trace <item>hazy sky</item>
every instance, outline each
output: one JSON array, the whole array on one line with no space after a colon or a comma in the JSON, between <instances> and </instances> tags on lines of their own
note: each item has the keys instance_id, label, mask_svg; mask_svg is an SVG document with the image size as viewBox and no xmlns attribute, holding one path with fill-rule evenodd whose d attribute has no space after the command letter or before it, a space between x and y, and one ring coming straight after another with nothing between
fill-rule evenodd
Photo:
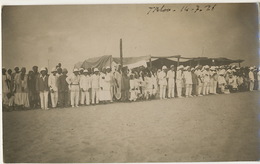
<instances>
[{"instance_id":1,"label":"hazy sky","mask_svg":"<svg viewBox=\"0 0 260 164\"><path fill-rule=\"evenodd\" d=\"M246 61L242 65L259 65L258 46L258 17L256 4L217 4L213 11L190 12L180 12L181 8L186 5L174 5L166 4L164 8L171 8L173 12L156 12L147 15L148 7L163 6L152 4L150 5L99 5L35 6L3 7L3 66L9 68L16 66L26 66L29 70L33 65L44 66L48 66L48 58L50 68L54 67L58 62L62 63L64 67L71 69L76 62L85 60L90 57L105 55L112 55L119 58L119 39L123 38L123 52L124 56L137 56L152 55L156 56L179 55L186 57L225 57L233 59L243 59ZM196 8L196 4L191 4L189 8ZM205 4L200 4L200 7L204 9ZM204 46L204 54L201 53Z\"/></svg>"}]
</instances>

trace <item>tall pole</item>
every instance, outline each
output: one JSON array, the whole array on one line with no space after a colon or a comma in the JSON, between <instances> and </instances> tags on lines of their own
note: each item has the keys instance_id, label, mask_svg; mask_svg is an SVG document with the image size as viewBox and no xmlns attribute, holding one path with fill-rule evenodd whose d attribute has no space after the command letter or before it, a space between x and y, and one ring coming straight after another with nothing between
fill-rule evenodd
<instances>
[{"instance_id":1,"label":"tall pole","mask_svg":"<svg viewBox=\"0 0 260 164\"><path fill-rule=\"evenodd\" d=\"M152 68L152 65L151 56L150 54L149 63L150 68Z\"/></svg>"},{"instance_id":2,"label":"tall pole","mask_svg":"<svg viewBox=\"0 0 260 164\"><path fill-rule=\"evenodd\" d=\"M120 39L120 60L121 68L123 68L123 57L122 44L122 39Z\"/></svg>"},{"instance_id":3,"label":"tall pole","mask_svg":"<svg viewBox=\"0 0 260 164\"><path fill-rule=\"evenodd\" d=\"M50 69L49 66L49 58L48 61L48 71Z\"/></svg>"}]
</instances>

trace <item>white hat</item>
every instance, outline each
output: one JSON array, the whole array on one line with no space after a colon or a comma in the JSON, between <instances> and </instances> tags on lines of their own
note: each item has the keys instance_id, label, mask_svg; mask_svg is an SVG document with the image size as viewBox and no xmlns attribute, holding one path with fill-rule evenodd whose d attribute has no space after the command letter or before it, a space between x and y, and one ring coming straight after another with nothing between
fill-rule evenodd
<instances>
[{"instance_id":1,"label":"white hat","mask_svg":"<svg viewBox=\"0 0 260 164\"><path fill-rule=\"evenodd\" d=\"M63 67L62 72L68 72L66 68L64 68Z\"/></svg>"},{"instance_id":2,"label":"white hat","mask_svg":"<svg viewBox=\"0 0 260 164\"><path fill-rule=\"evenodd\" d=\"M110 69L109 65L108 67L107 65L106 69Z\"/></svg>"},{"instance_id":3,"label":"white hat","mask_svg":"<svg viewBox=\"0 0 260 164\"><path fill-rule=\"evenodd\" d=\"M215 66L211 66L210 69L211 70L215 70L216 69Z\"/></svg>"},{"instance_id":4,"label":"white hat","mask_svg":"<svg viewBox=\"0 0 260 164\"><path fill-rule=\"evenodd\" d=\"M163 69L167 69L166 65L165 67L164 65L162 68L163 71Z\"/></svg>"},{"instance_id":5,"label":"white hat","mask_svg":"<svg viewBox=\"0 0 260 164\"><path fill-rule=\"evenodd\" d=\"M47 68L43 67L39 70L42 71L46 71L46 69Z\"/></svg>"},{"instance_id":6,"label":"white hat","mask_svg":"<svg viewBox=\"0 0 260 164\"><path fill-rule=\"evenodd\" d=\"M80 71L84 70L84 68L79 68L79 72Z\"/></svg>"},{"instance_id":7,"label":"white hat","mask_svg":"<svg viewBox=\"0 0 260 164\"><path fill-rule=\"evenodd\" d=\"M76 68L74 68L73 73L76 72L80 71Z\"/></svg>"},{"instance_id":8,"label":"white hat","mask_svg":"<svg viewBox=\"0 0 260 164\"><path fill-rule=\"evenodd\" d=\"M56 72L57 72L57 69L56 68L52 68L51 73Z\"/></svg>"},{"instance_id":9,"label":"white hat","mask_svg":"<svg viewBox=\"0 0 260 164\"><path fill-rule=\"evenodd\" d=\"M87 73L88 71L86 68L83 72L83 73Z\"/></svg>"},{"instance_id":10,"label":"white hat","mask_svg":"<svg viewBox=\"0 0 260 164\"><path fill-rule=\"evenodd\" d=\"M199 68L198 64L196 67L195 65L195 69Z\"/></svg>"},{"instance_id":11,"label":"white hat","mask_svg":"<svg viewBox=\"0 0 260 164\"><path fill-rule=\"evenodd\" d=\"M191 68L191 71L194 71L195 69L196 68Z\"/></svg>"},{"instance_id":12,"label":"white hat","mask_svg":"<svg viewBox=\"0 0 260 164\"><path fill-rule=\"evenodd\" d=\"M210 67L207 65L205 65L204 68L207 69Z\"/></svg>"},{"instance_id":13,"label":"white hat","mask_svg":"<svg viewBox=\"0 0 260 164\"><path fill-rule=\"evenodd\" d=\"M226 71L229 73L231 73L231 70L229 69Z\"/></svg>"},{"instance_id":14,"label":"white hat","mask_svg":"<svg viewBox=\"0 0 260 164\"><path fill-rule=\"evenodd\" d=\"M233 65L232 64L231 68L235 68L237 66Z\"/></svg>"},{"instance_id":15,"label":"white hat","mask_svg":"<svg viewBox=\"0 0 260 164\"><path fill-rule=\"evenodd\" d=\"M251 67L248 69L252 70L255 68Z\"/></svg>"},{"instance_id":16,"label":"white hat","mask_svg":"<svg viewBox=\"0 0 260 164\"><path fill-rule=\"evenodd\" d=\"M182 65L181 65L177 67L177 69L181 69L185 67Z\"/></svg>"},{"instance_id":17,"label":"white hat","mask_svg":"<svg viewBox=\"0 0 260 164\"><path fill-rule=\"evenodd\" d=\"M174 68L174 65L171 65L170 68Z\"/></svg>"},{"instance_id":18,"label":"white hat","mask_svg":"<svg viewBox=\"0 0 260 164\"><path fill-rule=\"evenodd\" d=\"M220 75L224 75L225 74L225 70L222 69L219 73Z\"/></svg>"},{"instance_id":19,"label":"white hat","mask_svg":"<svg viewBox=\"0 0 260 164\"><path fill-rule=\"evenodd\" d=\"M94 68L94 72L99 72L98 68Z\"/></svg>"}]
</instances>

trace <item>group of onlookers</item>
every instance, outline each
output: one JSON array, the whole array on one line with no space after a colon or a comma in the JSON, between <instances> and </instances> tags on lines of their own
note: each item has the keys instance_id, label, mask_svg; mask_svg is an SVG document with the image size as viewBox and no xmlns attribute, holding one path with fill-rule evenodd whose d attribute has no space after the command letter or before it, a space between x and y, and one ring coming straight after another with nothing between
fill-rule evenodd
<instances>
[{"instance_id":1,"label":"group of onlookers","mask_svg":"<svg viewBox=\"0 0 260 164\"><path fill-rule=\"evenodd\" d=\"M3 102L3 107L8 110L31 109L44 109L70 107L77 107L80 105L93 105L101 103L110 103L116 101L121 101L125 102L130 101L146 100L158 98L162 99L178 97L180 98L185 97L201 96L211 94L216 94L246 91L260 90L260 71L255 67L242 67L227 65L209 67L208 65L203 66L199 65L195 67L185 66L181 65L177 67L171 65L168 69L165 65L161 69L140 67L132 69L118 65L114 68L106 67L100 70L97 68L74 68L72 76L68 76L68 69L62 68L60 63L49 72L46 67L41 68L39 72L36 65L27 73L25 67L15 67L14 70L2 68Z\"/></svg>"}]
</instances>

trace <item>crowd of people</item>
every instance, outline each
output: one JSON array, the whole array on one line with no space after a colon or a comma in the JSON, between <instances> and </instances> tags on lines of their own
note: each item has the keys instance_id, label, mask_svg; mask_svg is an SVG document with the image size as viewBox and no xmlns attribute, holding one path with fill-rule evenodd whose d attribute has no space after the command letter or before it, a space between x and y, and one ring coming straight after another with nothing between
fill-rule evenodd
<instances>
[{"instance_id":1,"label":"crowd of people","mask_svg":"<svg viewBox=\"0 0 260 164\"><path fill-rule=\"evenodd\" d=\"M234 65L210 66L207 65L203 66L199 65L195 67L185 66L181 65L177 67L171 65L168 69L165 65L161 69L140 67L132 69L118 65L114 68L106 67L101 70L97 68L78 69L74 67L72 76L68 76L68 69L62 68L60 62L55 68L51 69L50 74L46 67L41 68L38 72L38 66L33 66L32 70L27 72L25 67L15 67L14 71L10 69L2 68L2 87L3 97L2 102L4 110L9 110L40 109L47 110L51 108L57 108L75 107L111 103L115 101L124 102L142 101L154 99L181 98L185 97L204 96L211 94L227 94L237 92L260 90L260 69L253 67L239 67Z\"/></svg>"}]
</instances>

